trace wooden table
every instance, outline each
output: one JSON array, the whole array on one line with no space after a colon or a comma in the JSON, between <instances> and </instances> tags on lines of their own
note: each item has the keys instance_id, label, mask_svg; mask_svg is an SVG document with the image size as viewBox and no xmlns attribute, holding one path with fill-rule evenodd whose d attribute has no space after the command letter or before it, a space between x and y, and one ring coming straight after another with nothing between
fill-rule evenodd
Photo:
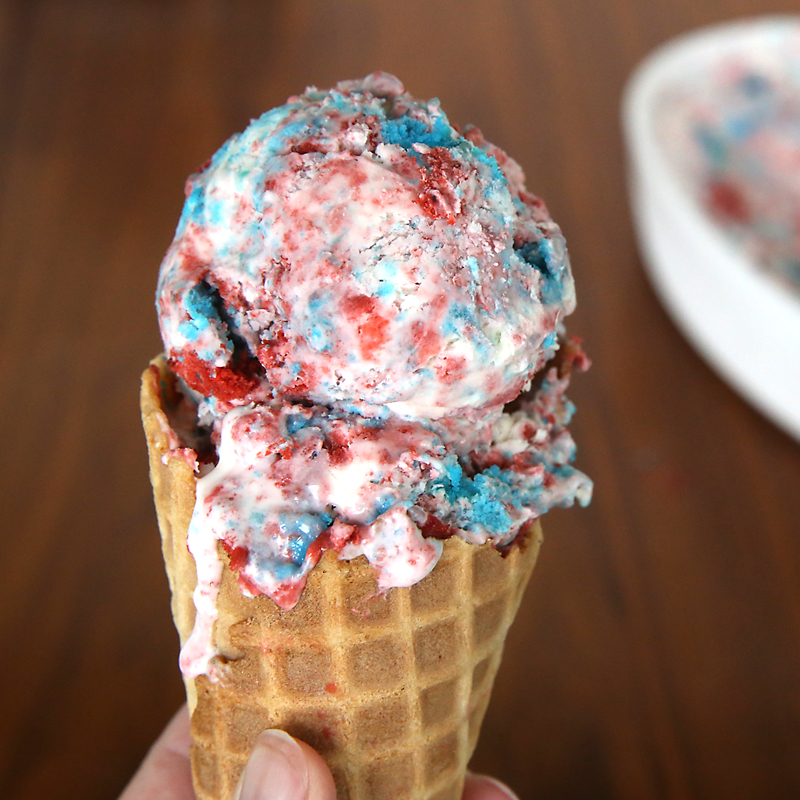
<instances>
[{"instance_id":1,"label":"wooden table","mask_svg":"<svg viewBox=\"0 0 800 800\"><path fill-rule=\"evenodd\" d=\"M510 640L474 765L511 783L523 799L786 798L800 794L800 447L747 406L695 354L664 314L641 270L627 206L618 110L622 85L635 63L661 41L690 28L726 18L796 8L792 0L507 0L403 3L216 0L20 2L0 3L0 206L2 437L0 627L4 663L0 694L0 796L13 800L114 798L183 696L136 403L139 372L160 346L152 301L157 270L181 210L184 178L252 117L312 83L322 87L381 68L398 74L417 97L439 96L453 121L475 123L519 160L568 236L579 292L579 308L569 327L586 340L595 367L573 383L580 466L596 480L596 496L589 510L555 511L545 519L546 545Z\"/></svg>"}]
</instances>

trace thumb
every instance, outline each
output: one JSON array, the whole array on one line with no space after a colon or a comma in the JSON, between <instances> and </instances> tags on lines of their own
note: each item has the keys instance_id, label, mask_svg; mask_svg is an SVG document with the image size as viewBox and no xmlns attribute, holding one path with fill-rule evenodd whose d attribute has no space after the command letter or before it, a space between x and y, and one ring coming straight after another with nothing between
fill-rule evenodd
<instances>
[{"instance_id":1,"label":"thumb","mask_svg":"<svg viewBox=\"0 0 800 800\"><path fill-rule=\"evenodd\" d=\"M312 748L281 730L266 730L258 736L233 800L336 800L336 790L330 771L324 761Z\"/></svg>"}]
</instances>

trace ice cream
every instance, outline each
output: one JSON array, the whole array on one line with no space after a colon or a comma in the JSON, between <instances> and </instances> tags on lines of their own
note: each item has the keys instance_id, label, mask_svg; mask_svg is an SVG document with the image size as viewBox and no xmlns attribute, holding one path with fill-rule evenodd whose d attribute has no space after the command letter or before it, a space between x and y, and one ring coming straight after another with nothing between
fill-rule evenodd
<instances>
[{"instance_id":1,"label":"ice cream","mask_svg":"<svg viewBox=\"0 0 800 800\"><path fill-rule=\"evenodd\" d=\"M253 121L243 133L232 137L188 183L186 204L172 244L161 267L157 298L161 331L169 363L197 404L197 423L210 433L213 455L198 466L197 497L188 537L198 576L195 630L181 652L184 675L214 674L211 636L222 567L217 545L222 542L245 596L267 595L286 610L297 602L309 573L325 550L334 549L345 560L364 555L377 571L380 589L415 585L434 568L446 537L459 536L471 543L508 547L523 525L554 507L588 502L592 483L570 465L576 450L566 426L574 409L564 396L571 366L587 364L579 347L565 342L562 320L575 308L574 288L563 237L541 201L526 191L521 167L473 127L454 129L437 102L414 100L395 77L380 72L325 92L313 88ZM503 409L535 380L538 386L515 411Z\"/></svg>"},{"instance_id":2,"label":"ice cream","mask_svg":"<svg viewBox=\"0 0 800 800\"><path fill-rule=\"evenodd\" d=\"M185 209L161 269L157 301L165 352L143 374L141 401L154 492L192 722L192 773L198 800L229 800L259 731L277 726L317 747L333 772L339 796L357 800L459 798L508 631L537 557L542 534L537 519L550 508L588 502L592 483L572 466L576 447L566 427L574 409L564 395L572 369L589 364L578 343L567 339L563 319L575 308L574 288L563 237L541 201L526 191L521 168L475 128L454 129L436 101L416 101L393 76L379 73L325 92L312 88L252 122L188 181Z\"/></svg>"},{"instance_id":3,"label":"ice cream","mask_svg":"<svg viewBox=\"0 0 800 800\"><path fill-rule=\"evenodd\" d=\"M659 123L662 141L685 184L711 217L741 249L785 285L800 293L800 25L787 23L773 28L769 36L740 52L720 56L703 71L666 89L662 101Z\"/></svg>"}]
</instances>

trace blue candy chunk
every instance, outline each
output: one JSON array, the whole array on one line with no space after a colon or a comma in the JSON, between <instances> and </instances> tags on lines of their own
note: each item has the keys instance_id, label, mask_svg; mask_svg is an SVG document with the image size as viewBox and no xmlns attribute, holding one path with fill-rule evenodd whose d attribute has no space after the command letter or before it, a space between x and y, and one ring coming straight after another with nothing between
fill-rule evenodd
<instances>
[{"instance_id":1,"label":"blue candy chunk","mask_svg":"<svg viewBox=\"0 0 800 800\"><path fill-rule=\"evenodd\" d=\"M333 521L331 516L325 513L285 513L278 515L277 521L282 537L286 542L286 549L277 555L269 538L256 537L251 540L249 559L250 566L258 574L271 576L279 582L289 581L301 575L304 562L309 548L319 535L329 528ZM255 515L265 519L265 515L255 512L247 522L252 522Z\"/></svg>"},{"instance_id":2,"label":"blue candy chunk","mask_svg":"<svg viewBox=\"0 0 800 800\"><path fill-rule=\"evenodd\" d=\"M308 304L309 311L312 315L316 315L322 311L326 305L331 302L332 298L330 291L324 292L316 291L309 297Z\"/></svg>"},{"instance_id":3,"label":"blue candy chunk","mask_svg":"<svg viewBox=\"0 0 800 800\"><path fill-rule=\"evenodd\" d=\"M219 168L229 161L239 158L244 149L241 142L245 138L246 132L232 134L212 156L211 161L206 171L213 171Z\"/></svg>"},{"instance_id":4,"label":"blue candy chunk","mask_svg":"<svg viewBox=\"0 0 800 800\"><path fill-rule=\"evenodd\" d=\"M206 200L205 215L207 223L216 226L222 225L223 219L224 204L218 199L211 197Z\"/></svg>"},{"instance_id":5,"label":"blue candy chunk","mask_svg":"<svg viewBox=\"0 0 800 800\"><path fill-rule=\"evenodd\" d=\"M278 521L279 528L282 534L288 537L288 546L291 562L300 567L305 559L308 549L318 536L332 524L332 518L326 514L319 514L306 513L302 514L280 514Z\"/></svg>"},{"instance_id":6,"label":"blue candy chunk","mask_svg":"<svg viewBox=\"0 0 800 800\"><path fill-rule=\"evenodd\" d=\"M461 493L461 486L463 478L463 470L454 455L448 455L443 463L444 473L441 477L431 483L430 488L430 493L433 494L443 492L447 500L451 503L456 503Z\"/></svg>"},{"instance_id":7,"label":"blue candy chunk","mask_svg":"<svg viewBox=\"0 0 800 800\"><path fill-rule=\"evenodd\" d=\"M267 155L275 155L282 151L281 146L285 137L285 129L277 136L273 136L279 126L294 112L301 109L303 104L299 101L274 108L264 113L248 127L243 134L232 137L226 144L226 148L230 145L231 155L245 154L255 141L265 148ZM238 153L234 153L234 145L239 145ZM266 159L260 158L261 163Z\"/></svg>"},{"instance_id":8,"label":"blue candy chunk","mask_svg":"<svg viewBox=\"0 0 800 800\"><path fill-rule=\"evenodd\" d=\"M513 495L511 489L499 479L497 474L491 474L492 470L499 472L498 467L492 467L485 472L477 474L472 482L474 490L471 500L471 521L475 524L479 525L492 535L500 535L510 532L514 525L506 507L506 503L517 504L513 502Z\"/></svg>"},{"instance_id":9,"label":"blue candy chunk","mask_svg":"<svg viewBox=\"0 0 800 800\"><path fill-rule=\"evenodd\" d=\"M210 320L221 322L221 320L214 301L215 299L214 293L207 283L201 282L192 287L186 295L184 303L191 320L199 327L205 328Z\"/></svg>"},{"instance_id":10,"label":"blue candy chunk","mask_svg":"<svg viewBox=\"0 0 800 800\"><path fill-rule=\"evenodd\" d=\"M395 295L396 291L396 287L394 281L383 279L379 279L379 284L375 294L375 296L381 299L389 298Z\"/></svg>"},{"instance_id":11,"label":"blue candy chunk","mask_svg":"<svg viewBox=\"0 0 800 800\"><path fill-rule=\"evenodd\" d=\"M472 477L465 476L459 464L450 455L444 466L444 475L436 481L429 483L426 493L438 498L447 508L442 519L460 529L487 533L494 538L501 540L513 532L518 523L512 510L536 509L537 516L546 512L554 502L546 494L541 475L526 475L494 465ZM567 482L579 473L568 464L545 464L546 471L560 482ZM568 495L557 504L570 507L575 501L574 495ZM584 504L589 501L584 498L580 500Z\"/></svg>"},{"instance_id":12,"label":"blue candy chunk","mask_svg":"<svg viewBox=\"0 0 800 800\"><path fill-rule=\"evenodd\" d=\"M395 144L406 150L412 150L414 145L419 143L431 147L442 147L451 148L460 142L460 138L451 126L445 115L442 113L434 118L432 128L429 129L425 122L409 116L385 120L381 126L381 132L384 143Z\"/></svg>"},{"instance_id":13,"label":"blue candy chunk","mask_svg":"<svg viewBox=\"0 0 800 800\"><path fill-rule=\"evenodd\" d=\"M474 310L465 304L455 302L450 304L446 318L442 321L442 330L444 334L450 336L455 335L462 336L466 336L468 332L474 333L480 330L478 323L475 316Z\"/></svg>"},{"instance_id":14,"label":"blue candy chunk","mask_svg":"<svg viewBox=\"0 0 800 800\"><path fill-rule=\"evenodd\" d=\"M317 323L310 326L306 333L305 339L313 349L318 352L331 352L332 346L329 334L330 327L321 323Z\"/></svg>"},{"instance_id":15,"label":"blue candy chunk","mask_svg":"<svg viewBox=\"0 0 800 800\"><path fill-rule=\"evenodd\" d=\"M287 145L294 141L303 141L310 137L309 134L318 125L314 125L313 121L309 120L307 115L303 114L299 114L286 122L281 128L279 132L279 137L283 144L282 149L286 149Z\"/></svg>"},{"instance_id":16,"label":"blue candy chunk","mask_svg":"<svg viewBox=\"0 0 800 800\"><path fill-rule=\"evenodd\" d=\"M396 503L396 498L390 494L386 494L380 498L375 504L373 510L373 520L393 507Z\"/></svg>"},{"instance_id":17,"label":"blue candy chunk","mask_svg":"<svg viewBox=\"0 0 800 800\"><path fill-rule=\"evenodd\" d=\"M306 427L311 424L311 420L304 415L293 415L285 416L285 422L286 432L288 436L293 436L298 431Z\"/></svg>"},{"instance_id":18,"label":"blue candy chunk","mask_svg":"<svg viewBox=\"0 0 800 800\"><path fill-rule=\"evenodd\" d=\"M200 331L207 326L207 320L195 322L190 320L180 321L178 327L178 331L181 336L189 342L194 342L196 339Z\"/></svg>"},{"instance_id":19,"label":"blue candy chunk","mask_svg":"<svg viewBox=\"0 0 800 800\"><path fill-rule=\"evenodd\" d=\"M545 238L537 241L527 242L514 250L521 258L542 276L541 291L542 302L549 305L559 305L563 303L564 282L567 272L563 263L554 260L551 242Z\"/></svg>"},{"instance_id":20,"label":"blue candy chunk","mask_svg":"<svg viewBox=\"0 0 800 800\"><path fill-rule=\"evenodd\" d=\"M327 311L331 301L331 293L318 291L313 293L309 299L308 306L308 318L304 323L304 328L303 332L306 340L311 347L318 352L331 352L334 329Z\"/></svg>"},{"instance_id":21,"label":"blue candy chunk","mask_svg":"<svg viewBox=\"0 0 800 800\"><path fill-rule=\"evenodd\" d=\"M507 510L506 504L512 501L512 492L508 485L499 479L500 473L497 467L492 467L472 478L463 475L463 471L457 461L448 459L445 465L445 474L431 486L431 493L436 495L436 489L443 492L453 511L453 523L458 527L466 530L483 529L493 535L502 535L510 532L513 527L513 522Z\"/></svg>"},{"instance_id":22,"label":"blue candy chunk","mask_svg":"<svg viewBox=\"0 0 800 800\"><path fill-rule=\"evenodd\" d=\"M476 160L489 167L493 181L500 185L493 188L508 188L508 182L506 177L499 165L495 157L491 155L476 145L469 141L464 139L459 143L462 148L466 150L466 157L468 161L472 160Z\"/></svg>"},{"instance_id":23,"label":"blue candy chunk","mask_svg":"<svg viewBox=\"0 0 800 800\"><path fill-rule=\"evenodd\" d=\"M179 323L179 332L188 342L195 342L198 338L209 326L213 327L216 334L216 338L229 354L233 351L228 335L228 327L218 308L220 302L217 293L206 282L202 281L189 290L184 297L184 307L188 318ZM197 352L201 358L205 358L204 354Z\"/></svg>"},{"instance_id":24,"label":"blue candy chunk","mask_svg":"<svg viewBox=\"0 0 800 800\"><path fill-rule=\"evenodd\" d=\"M302 562L299 564L292 560L267 559L262 561L259 558L257 566L259 571L267 573L273 576L279 582L284 582L295 578L300 575Z\"/></svg>"},{"instance_id":25,"label":"blue candy chunk","mask_svg":"<svg viewBox=\"0 0 800 800\"><path fill-rule=\"evenodd\" d=\"M181 215L175 233L176 238L183 234L188 224L191 222L197 225L202 225L205 206L205 187L203 182L194 178L190 178L192 188L185 200Z\"/></svg>"}]
</instances>

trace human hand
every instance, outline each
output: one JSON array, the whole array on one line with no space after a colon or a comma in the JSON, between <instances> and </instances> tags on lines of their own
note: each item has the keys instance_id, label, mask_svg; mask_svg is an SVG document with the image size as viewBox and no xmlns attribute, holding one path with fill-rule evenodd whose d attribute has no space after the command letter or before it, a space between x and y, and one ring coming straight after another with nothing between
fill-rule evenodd
<instances>
[{"instance_id":1,"label":"human hand","mask_svg":"<svg viewBox=\"0 0 800 800\"><path fill-rule=\"evenodd\" d=\"M281 731L264 731L258 738L245 770L234 800L336 800L336 793L331 773L323 760L311 747ZM153 746L119 800L196 800L192 785L189 757L189 748L191 741L188 711L185 704L173 718ZM515 796L507 787L488 777L468 775L464 789L463 800L516 800Z\"/></svg>"}]
</instances>

